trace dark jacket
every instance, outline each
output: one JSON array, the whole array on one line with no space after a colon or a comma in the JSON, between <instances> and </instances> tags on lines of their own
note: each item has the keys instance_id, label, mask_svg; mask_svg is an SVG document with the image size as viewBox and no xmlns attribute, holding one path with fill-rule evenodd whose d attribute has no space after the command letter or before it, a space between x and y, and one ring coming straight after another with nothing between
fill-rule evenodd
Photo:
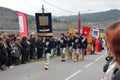
<instances>
[{"instance_id":1,"label":"dark jacket","mask_svg":"<svg viewBox=\"0 0 120 80\"><path fill-rule=\"evenodd\" d=\"M73 49L77 49L79 45L79 41L81 41L77 38L75 36L72 40L72 45Z\"/></svg>"},{"instance_id":2,"label":"dark jacket","mask_svg":"<svg viewBox=\"0 0 120 80\"><path fill-rule=\"evenodd\" d=\"M120 80L120 70L118 70L115 74L112 80Z\"/></svg>"},{"instance_id":3,"label":"dark jacket","mask_svg":"<svg viewBox=\"0 0 120 80\"><path fill-rule=\"evenodd\" d=\"M34 38L30 38L31 48L32 51L35 51L36 45L36 39Z\"/></svg>"},{"instance_id":4,"label":"dark jacket","mask_svg":"<svg viewBox=\"0 0 120 80\"><path fill-rule=\"evenodd\" d=\"M61 48L65 48L66 46L66 42L64 38L61 38L60 41L60 45L59 43L60 47Z\"/></svg>"},{"instance_id":5,"label":"dark jacket","mask_svg":"<svg viewBox=\"0 0 120 80\"><path fill-rule=\"evenodd\" d=\"M21 46L20 42L16 41L16 43L15 41L12 48L14 49L11 51L13 57L20 57L21 53L22 46Z\"/></svg>"},{"instance_id":6,"label":"dark jacket","mask_svg":"<svg viewBox=\"0 0 120 80\"><path fill-rule=\"evenodd\" d=\"M49 41L45 42L44 49L45 50L45 53L50 53L51 54L51 43ZM49 43L47 44L47 43Z\"/></svg>"},{"instance_id":7,"label":"dark jacket","mask_svg":"<svg viewBox=\"0 0 120 80\"><path fill-rule=\"evenodd\" d=\"M72 39L68 39L67 41L67 45L68 47L72 46Z\"/></svg>"}]
</instances>

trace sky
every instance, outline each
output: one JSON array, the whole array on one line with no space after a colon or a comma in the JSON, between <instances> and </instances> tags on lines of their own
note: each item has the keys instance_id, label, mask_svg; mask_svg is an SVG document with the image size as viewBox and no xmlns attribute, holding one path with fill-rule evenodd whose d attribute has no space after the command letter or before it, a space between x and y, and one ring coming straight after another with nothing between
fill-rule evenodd
<instances>
[{"instance_id":1,"label":"sky","mask_svg":"<svg viewBox=\"0 0 120 80\"><path fill-rule=\"evenodd\" d=\"M30 14L31 15L35 15L35 13L41 13L42 11L42 5L44 5L45 12L50 12L53 14L51 15L58 16L62 16L77 15L79 11L82 14L87 13L91 13L105 11L113 9L119 9L120 11L120 0L0 0L0 5L1 7L5 7L15 10L20 11L24 13Z\"/></svg>"}]
</instances>

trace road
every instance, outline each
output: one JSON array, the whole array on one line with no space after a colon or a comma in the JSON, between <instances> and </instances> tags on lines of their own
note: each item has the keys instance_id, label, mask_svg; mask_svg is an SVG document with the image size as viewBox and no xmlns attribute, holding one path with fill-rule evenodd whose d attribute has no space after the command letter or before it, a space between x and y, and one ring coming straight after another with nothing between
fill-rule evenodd
<instances>
[{"instance_id":1,"label":"road","mask_svg":"<svg viewBox=\"0 0 120 80\"><path fill-rule=\"evenodd\" d=\"M65 62L61 62L60 59L60 57L57 57L50 60L50 63L49 70L44 70L44 61L40 61L26 64L21 64L23 65L16 66L12 69L8 69L4 71L0 71L0 80L99 80L103 77L104 73L102 72L103 68L103 66L105 63L105 58L106 56L105 51L106 53L105 49L104 51L97 53L94 55L89 55L89 53L86 57L85 55L85 60L80 61L76 62L75 62L72 60L66 60Z\"/></svg>"}]
</instances>

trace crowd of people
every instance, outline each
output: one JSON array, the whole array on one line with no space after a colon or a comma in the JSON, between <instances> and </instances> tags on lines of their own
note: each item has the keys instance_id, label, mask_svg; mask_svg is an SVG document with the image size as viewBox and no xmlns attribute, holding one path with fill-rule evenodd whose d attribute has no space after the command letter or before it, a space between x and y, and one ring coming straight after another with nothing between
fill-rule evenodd
<instances>
[{"instance_id":1,"label":"crowd of people","mask_svg":"<svg viewBox=\"0 0 120 80\"><path fill-rule=\"evenodd\" d=\"M76 61L83 60L84 59L84 55L86 55L86 53L94 54L96 50L97 51L102 51L100 50L104 49L103 44L105 44L104 39L96 39L92 37L85 38L84 34L79 35L79 34L74 35L76 36L71 36L71 33L67 34L69 35L61 34L62 35L58 38L48 37L36 37L35 33L33 31L30 35L30 37L28 37L24 36L21 40L19 37L19 35L13 34L8 34L5 32L1 32L0 37L0 69L5 71L6 67L11 68L13 68L13 65L25 64L26 63L30 61L28 60L39 59L45 57L45 69L48 69L49 61L50 57L53 56L61 56L61 61L64 62L68 57L68 60L73 59L76 63Z\"/></svg>"},{"instance_id":2,"label":"crowd of people","mask_svg":"<svg viewBox=\"0 0 120 80\"><path fill-rule=\"evenodd\" d=\"M34 32L31 33L29 38L25 36L21 39L20 39L19 35L13 34L9 34L3 31L0 35L0 69L5 71L6 67L11 68L13 68L13 65L18 65L27 63L30 60L43 58L44 56L45 60L45 69L47 70L49 65L50 57L55 55L57 56L61 56L61 62L65 62L67 60L73 59L75 63L76 62L80 60L84 60L84 56L89 53L90 54L95 54L95 52L99 52L106 48L107 49L108 57L106 57L107 63L104 65L103 70L105 73L104 78L103 76L102 80L119 80L120 78L120 56L120 37L117 36L120 36L120 22L118 22L114 24L106 29L106 34L105 39L103 38L94 38L90 36L87 38L83 35L85 34L80 34L80 35L76 33L76 35L72 36L71 37L71 33L67 34L68 35L62 34L61 35L61 36L57 38L49 37L36 37ZM106 46L108 47L105 47Z\"/></svg>"}]
</instances>

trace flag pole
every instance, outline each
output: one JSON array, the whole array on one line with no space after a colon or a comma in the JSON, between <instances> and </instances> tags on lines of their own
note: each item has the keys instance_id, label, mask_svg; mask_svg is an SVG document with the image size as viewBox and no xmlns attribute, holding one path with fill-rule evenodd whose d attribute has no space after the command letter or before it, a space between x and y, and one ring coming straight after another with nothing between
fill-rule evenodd
<instances>
[{"instance_id":1,"label":"flag pole","mask_svg":"<svg viewBox=\"0 0 120 80\"><path fill-rule=\"evenodd\" d=\"M80 12L79 10L78 19L78 33L80 36L80 32L81 24L80 16Z\"/></svg>"}]
</instances>

